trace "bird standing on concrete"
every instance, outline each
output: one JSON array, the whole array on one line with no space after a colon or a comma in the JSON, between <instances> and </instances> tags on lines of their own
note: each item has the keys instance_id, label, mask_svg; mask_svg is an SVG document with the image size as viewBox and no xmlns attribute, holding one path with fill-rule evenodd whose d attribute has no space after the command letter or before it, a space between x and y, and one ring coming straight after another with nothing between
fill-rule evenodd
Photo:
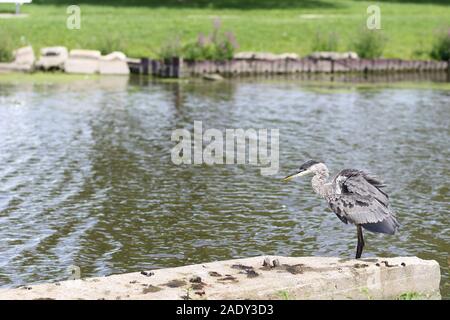
<instances>
[{"instance_id":1,"label":"bird standing on concrete","mask_svg":"<svg viewBox=\"0 0 450 320\"><path fill-rule=\"evenodd\" d=\"M363 236L362 228L372 232L390 234L394 234L399 226L395 216L389 206L389 196L381 189L385 185L376 178L360 170L350 169L345 169L341 171L333 178L331 182L327 182L329 175L329 171L324 163L312 160L309 160L300 166L299 171L284 178L284 181L288 181L294 178L309 174L313 174L312 181L313 190L327 201L331 210L336 214L341 221L347 224L349 222L356 225L358 241L356 255L356 259L360 258L365 244Z\"/></svg>"}]
</instances>

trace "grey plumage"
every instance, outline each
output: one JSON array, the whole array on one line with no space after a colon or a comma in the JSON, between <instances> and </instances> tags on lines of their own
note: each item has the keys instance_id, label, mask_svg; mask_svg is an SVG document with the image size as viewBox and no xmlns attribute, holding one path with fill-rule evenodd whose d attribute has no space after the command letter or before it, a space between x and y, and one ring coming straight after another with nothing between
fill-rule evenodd
<instances>
[{"instance_id":1,"label":"grey plumage","mask_svg":"<svg viewBox=\"0 0 450 320\"><path fill-rule=\"evenodd\" d=\"M337 174L332 181L331 186L332 191L325 197L331 210L345 223L349 222L361 226L370 231L390 234L394 234L399 225L394 214L392 212L389 205L389 196L380 188L384 187L383 183L375 177L368 174L363 171L352 169L344 169Z\"/></svg>"},{"instance_id":2,"label":"grey plumage","mask_svg":"<svg viewBox=\"0 0 450 320\"><path fill-rule=\"evenodd\" d=\"M301 165L297 172L285 178L286 181L298 176L302 176L310 173L314 174L312 180L312 186L315 192L321 196L327 201L330 208L342 222L355 224L357 226L358 238L358 244L356 258L361 256L364 245L364 241L361 227L369 231L374 232L390 234L394 234L398 228L399 224L389 205L389 197L382 189L385 185L376 177L369 174L363 171L352 169L345 169L341 171L333 178L331 182L327 182L329 174L328 168L321 162L310 160Z\"/></svg>"}]
</instances>

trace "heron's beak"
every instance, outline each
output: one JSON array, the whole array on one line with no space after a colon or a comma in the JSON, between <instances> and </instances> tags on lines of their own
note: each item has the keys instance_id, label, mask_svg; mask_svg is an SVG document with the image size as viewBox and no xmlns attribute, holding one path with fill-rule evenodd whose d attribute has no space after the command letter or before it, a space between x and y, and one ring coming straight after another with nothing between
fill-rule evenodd
<instances>
[{"instance_id":1,"label":"heron's beak","mask_svg":"<svg viewBox=\"0 0 450 320\"><path fill-rule=\"evenodd\" d=\"M283 181L289 181L293 179L294 178L303 176L308 174L309 172L308 170L304 170L287 176L284 178L283 177Z\"/></svg>"}]
</instances>

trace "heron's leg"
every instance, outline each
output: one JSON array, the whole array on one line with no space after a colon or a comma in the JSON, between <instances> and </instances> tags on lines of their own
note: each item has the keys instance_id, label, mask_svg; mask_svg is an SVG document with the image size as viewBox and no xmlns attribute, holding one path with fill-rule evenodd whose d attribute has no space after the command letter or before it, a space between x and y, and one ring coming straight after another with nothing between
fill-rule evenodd
<instances>
[{"instance_id":1,"label":"heron's leg","mask_svg":"<svg viewBox=\"0 0 450 320\"><path fill-rule=\"evenodd\" d=\"M364 246L365 245L363 235L362 229L361 225L357 225L357 233L358 241L356 255L356 259L358 259L361 257Z\"/></svg>"}]
</instances>

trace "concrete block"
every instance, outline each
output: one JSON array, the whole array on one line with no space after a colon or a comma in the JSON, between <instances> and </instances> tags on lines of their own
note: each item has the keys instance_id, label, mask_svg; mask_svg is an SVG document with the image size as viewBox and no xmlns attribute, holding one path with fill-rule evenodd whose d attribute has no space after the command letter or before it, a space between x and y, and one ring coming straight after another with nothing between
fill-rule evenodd
<instances>
[{"instance_id":1,"label":"concrete block","mask_svg":"<svg viewBox=\"0 0 450 320\"><path fill-rule=\"evenodd\" d=\"M299 59L299 55L295 53L288 53L276 54L268 52L241 52L234 54L234 59L241 60L269 60L267 61L284 60L289 59L293 60L297 60Z\"/></svg>"},{"instance_id":2,"label":"concrete block","mask_svg":"<svg viewBox=\"0 0 450 320\"><path fill-rule=\"evenodd\" d=\"M241 52L234 54L233 58L236 59L249 60L254 58L254 52Z\"/></svg>"},{"instance_id":3,"label":"concrete block","mask_svg":"<svg viewBox=\"0 0 450 320\"><path fill-rule=\"evenodd\" d=\"M19 65L22 65L33 66L35 62L35 57L33 49L31 46L28 46L17 49L14 53L14 62Z\"/></svg>"},{"instance_id":4,"label":"concrete block","mask_svg":"<svg viewBox=\"0 0 450 320\"><path fill-rule=\"evenodd\" d=\"M194 265L103 277L64 281L59 283L28 285L29 291L22 288L0 290L0 299L182 299L189 293L190 299L378 299L396 299L404 293L418 293L423 299L439 299L440 268L436 261L410 257L354 259L342 259L335 257L296 257L263 256L249 258L221 261Z\"/></svg>"},{"instance_id":5,"label":"concrete block","mask_svg":"<svg viewBox=\"0 0 450 320\"><path fill-rule=\"evenodd\" d=\"M65 72L69 73L86 74L93 74L99 72L99 62L101 55L100 51L94 50L71 50L69 56L69 57L66 61L64 66Z\"/></svg>"},{"instance_id":6,"label":"concrete block","mask_svg":"<svg viewBox=\"0 0 450 320\"><path fill-rule=\"evenodd\" d=\"M296 60L300 59L299 55L295 53L283 53L279 55L278 54L278 58L282 60L290 59L291 60Z\"/></svg>"},{"instance_id":7,"label":"concrete block","mask_svg":"<svg viewBox=\"0 0 450 320\"><path fill-rule=\"evenodd\" d=\"M33 48L31 46L27 46L18 49L13 52L14 58L13 62L5 63L0 63L0 72L15 72L13 71L28 72L33 71L34 67L35 59Z\"/></svg>"},{"instance_id":8,"label":"concrete block","mask_svg":"<svg viewBox=\"0 0 450 320\"><path fill-rule=\"evenodd\" d=\"M68 58L68 51L66 47L59 46L55 47L46 47L41 49L41 55L40 59L36 62L36 67L43 70L58 69L63 70L65 62Z\"/></svg>"},{"instance_id":9,"label":"concrete block","mask_svg":"<svg viewBox=\"0 0 450 320\"><path fill-rule=\"evenodd\" d=\"M319 60L331 60L350 59L358 59L358 56L356 52L337 52L317 51L319 52L314 52L307 56L309 58Z\"/></svg>"},{"instance_id":10,"label":"concrete block","mask_svg":"<svg viewBox=\"0 0 450 320\"><path fill-rule=\"evenodd\" d=\"M121 52L113 52L109 54L100 57L99 64L99 70L100 74L128 75L131 72L128 66L127 59L126 55Z\"/></svg>"},{"instance_id":11,"label":"concrete block","mask_svg":"<svg viewBox=\"0 0 450 320\"><path fill-rule=\"evenodd\" d=\"M273 61L278 59L278 55L268 52L255 52L254 55L254 59L259 60L264 60Z\"/></svg>"}]
</instances>

